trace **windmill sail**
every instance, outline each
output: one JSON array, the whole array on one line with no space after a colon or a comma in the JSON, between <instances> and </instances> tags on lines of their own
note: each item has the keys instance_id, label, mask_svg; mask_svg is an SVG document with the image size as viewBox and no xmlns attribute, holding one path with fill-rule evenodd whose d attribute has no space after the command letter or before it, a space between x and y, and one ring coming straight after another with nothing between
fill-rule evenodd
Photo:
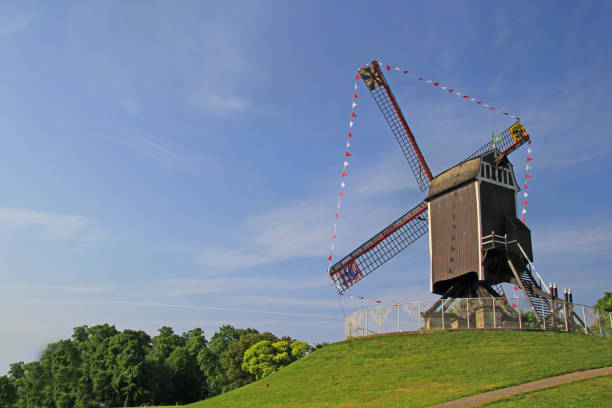
<instances>
[{"instance_id":1,"label":"windmill sail","mask_svg":"<svg viewBox=\"0 0 612 408\"><path fill-rule=\"evenodd\" d=\"M401 111L375 59L369 66L364 67L359 70L361 76L388 123L411 167L421 191L428 190L432 176L431 172Z\"/></svg>"},{"instance_id":2,"label":"windmill sail","mask_svg":"<svg viewBox=\"0 0 612 408\"><path fill-rule=\"evenodd\" d=\"M520 122L517 122L511 126L499 135L495 146L503 155L507 155L525 143L529 141L529 136L523 126ZM464 162L480 156L488 151L492 149L492 143L488 142L465 159Z\"/></svg>"},{"instance_id":3,"label":"windmill sail","mask_svg":"<svg viewBox=\"0 0 612 408\"><path fill-rule=\"evenodd\" d=\"M419 238L427 233L428 229L427 212L427 204L422 202L397 220L360 246L330 268L329 273L334 281L339 292L342 293L351 286L369 274L403 250Z\"/></svg>"}]
</instances>

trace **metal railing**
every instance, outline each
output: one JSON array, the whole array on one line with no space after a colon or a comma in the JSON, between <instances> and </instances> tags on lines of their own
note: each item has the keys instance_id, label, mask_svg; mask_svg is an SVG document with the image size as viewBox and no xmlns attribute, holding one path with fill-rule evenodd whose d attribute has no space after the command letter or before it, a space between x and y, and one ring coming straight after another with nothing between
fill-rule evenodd
<instances>
[{"instance_id":1,"label":"metal railing","mask_svg":"<svg viewBox=\"0 0 612 408\"><path fill-rule=\"evenodd\" d=\"M345 324L345 338L359 337L377 334L429 330L499 329L534 330L577 332L605 337L612 337L612 313L599 311L589 306L555 300L548 300L551 304L551 311L546 317L544 324L539 323L526 301L518 297L508 298L492 298L459 298L408 302L386 305L381 305L357 311L346 317Z\"/></svg>"}]
</instances>

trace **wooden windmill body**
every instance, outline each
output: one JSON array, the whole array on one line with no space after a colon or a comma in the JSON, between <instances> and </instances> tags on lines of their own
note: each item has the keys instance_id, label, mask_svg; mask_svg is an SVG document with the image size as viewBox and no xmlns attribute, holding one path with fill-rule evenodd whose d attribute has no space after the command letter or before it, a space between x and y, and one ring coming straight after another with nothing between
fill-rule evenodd
<instances>
[{"instance_id":1,"label":"wooden windmill body","mask_svg":"<svg viewBox=\"0 0 612 408\"><path fill-rule=\"evenodd\" d=\"M519 190L513 168L507 156L530 139L521 122L517 122L497 136L497 143L486 143L463 161L434 178L376 60L369 65L360 69L359 73L388 123L406 158L421 190L429 192L423 201L329 268L328 272L341 294L417 240L428 233L431 253L430 292L441 295L441 299L464 297L495 297L505 299L500 283L507 282L520 287L537 317L543 322L552 311L547 305L550 299L550 293L533 267L533 259L530 230L517 217L517 194ZM444 303L439 300L427 314ZM534 279L534 271L539 279Z\"/></svg>"},{"instance_id":2,"label":"wooden windmill body","mask_svg":"<svg viewBox=\"0 0 612 408\"><path fill-rule=\"evenodd\" d=\"M478 157L459 164L435 177L425 200L428 206L429 238L431 260L430 291L445 297L474 297L499 296L493 286L505 282L514 282L514 275L509 264L508 259L519 269L523 269L525 261L521 261L522 255L518 245L483 248L483 243L493 240L518 243L525 252L529 261L533 262L530 231L518 218L516 197L519 190L512 165L508 159L495 149Z\"/></svg>"}]
</instances>

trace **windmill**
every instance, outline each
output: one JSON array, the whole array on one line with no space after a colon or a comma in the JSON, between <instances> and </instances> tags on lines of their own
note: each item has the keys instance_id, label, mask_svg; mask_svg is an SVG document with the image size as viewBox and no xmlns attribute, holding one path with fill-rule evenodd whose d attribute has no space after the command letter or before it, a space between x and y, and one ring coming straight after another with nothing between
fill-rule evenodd
<instances>
[{"instance_id":1,"label":"windmill","mask_svg":"<svg viewBox=\"0 0 612 408\"><path fill-rule=\"evenodd\" d=\"M421 192L428 192L423 201L329 268L329 274L341 294L420 238L429 232L430 258L430 291L442 297L427 313L433 313L440 306L444 307L444 299L467 297L505 297L500 283L512 283L521 289L540 322L554 314L554 302L549 302L552 295L533 266L530 230L517 217L516 195L520 190L508 155L530 139L519 120L495 138L495 144L487 143L463 161L434 177L406 121L377 61L373 60L370 65L360 69L359 73L386 120L410 166Z\"/></svg>"}]
</instances>

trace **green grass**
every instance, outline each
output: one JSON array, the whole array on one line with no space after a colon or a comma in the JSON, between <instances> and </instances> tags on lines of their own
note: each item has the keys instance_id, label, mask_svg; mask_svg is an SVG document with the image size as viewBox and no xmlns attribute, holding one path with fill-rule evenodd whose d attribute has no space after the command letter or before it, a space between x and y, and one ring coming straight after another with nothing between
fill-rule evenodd
<instances>
[{"instance_id":1,"label":"green grass","mask_svg":"<svg viewBox=\"0 0 612 408\"><path fill-rule=\"evenodd\" d=\"M191 408L252 407L256 406L275 407L386 407L399 406L422 407L470 395L575 371L612 365L612 339L567 333L516 331L499 331L463 332L408 333L350 340L329 345L264 379L228 393L186 406Z\"/></svg>"},{"instance_id":2,"label":"green grass","mask_svg":"<svg viewBox=\"0 0 612 408\"><path fill-rule=\"evenodd\" d=\"M511 398L500 400L490 404L482 405L483 408L496 408L537 407L544 408L549 407L553 408L568 407L603 407L610 406L612 399L612 376L609 375L585 380L578 381L529 393L521 394Z\"/></svg>"}]
</instances>

